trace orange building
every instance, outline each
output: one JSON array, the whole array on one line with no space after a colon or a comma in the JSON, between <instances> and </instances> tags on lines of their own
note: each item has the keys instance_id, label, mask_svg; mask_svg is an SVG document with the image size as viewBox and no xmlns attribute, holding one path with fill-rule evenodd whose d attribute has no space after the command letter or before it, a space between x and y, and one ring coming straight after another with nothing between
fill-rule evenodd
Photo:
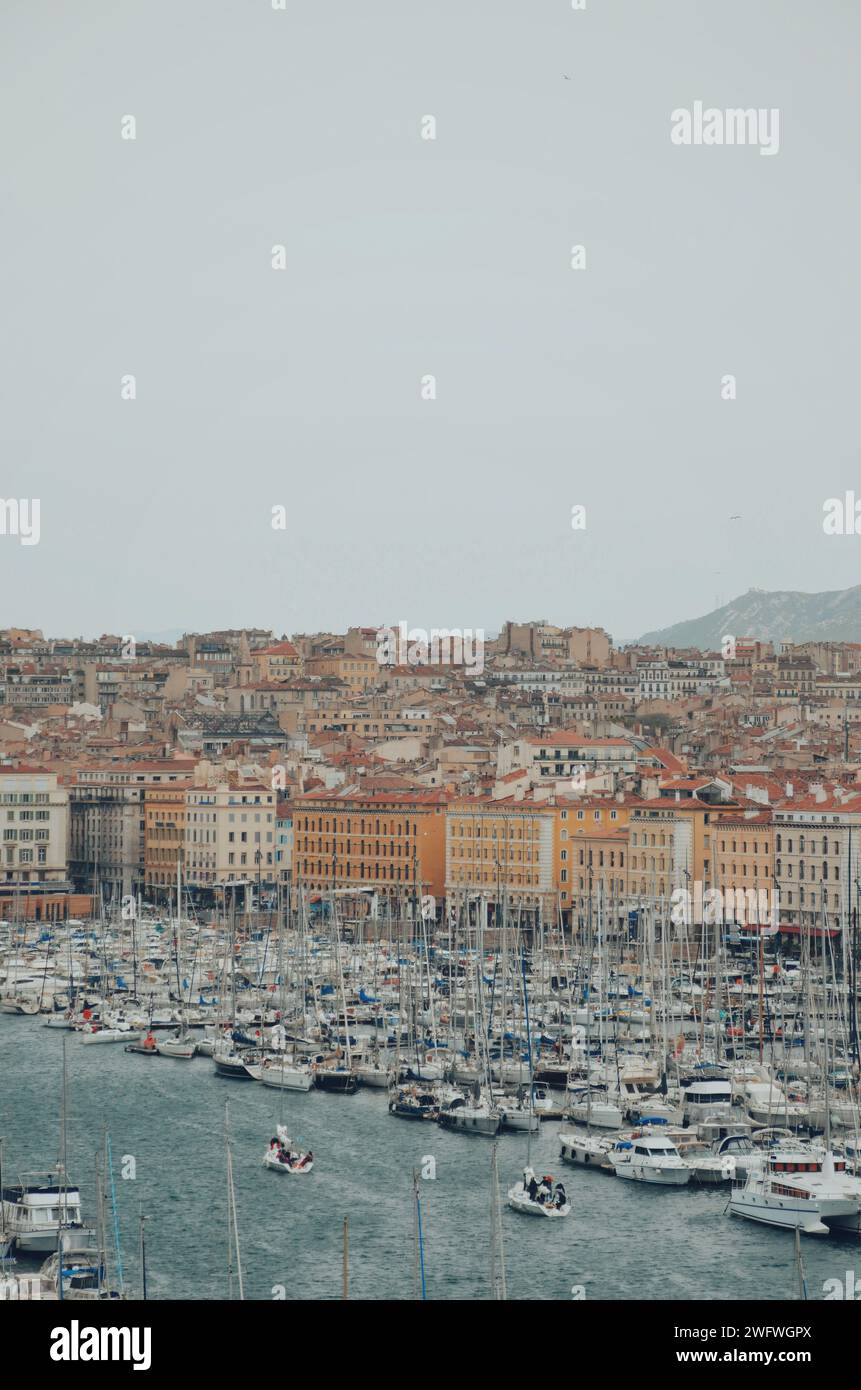
<instances>
[{"instance_id":1,"label":"orange building","mask_svg":"<svg viewBox=\"0 0 861 1390\"><path fill-rule=\"evenodd\" d=\"M445 885L445 816L446 794L439 791L335 795L330 791L317 791L296 799L293 804L294 853L294 881L298 887L319 891L336 888L413 890L442 899Z\"/></svg>"},{"instance_id":2,"label":"orange building","mask_svg":"<svg viewBox=\"0 0 861 1390\"><path fill-rule=\"evenodd\" d=\"M555 809L555 871L563 917L575 926L583 926L588 921L590 893L593 909L599 900L608 906L623 903L629 893L629 822L633 807L639 803L630 798L621 800L581 796L561 803Z\"/></svg>"}]
</instances>

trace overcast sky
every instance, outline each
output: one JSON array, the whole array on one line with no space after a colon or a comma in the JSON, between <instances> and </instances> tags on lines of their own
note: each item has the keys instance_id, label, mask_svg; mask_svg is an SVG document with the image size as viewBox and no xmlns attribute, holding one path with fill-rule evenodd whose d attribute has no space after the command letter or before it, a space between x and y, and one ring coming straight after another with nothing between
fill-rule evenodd
<instances>
[{"instance_id":1,"label":"overcast sky","mask_svg":"<svg viewBox=\"0 0 861 1390\"><path fill-rule=\"evenodd\" d=\"M258 0L2 0L0 110L3 143L0 404L2 498L40 498L40 543L0 535L0 624L32 625L54 635L260 625L293 632L387 622L496 629L506 617L604 625L619 639L704 612L751 587L826 590L861 582L861 536L824 536L822 501L861 485L858 457L860 4L844 0L589 0L580 12L567 0L287 0L284 12ZM707 107L780 109L780 152L765 158L756 147L673 145L670 113L700 101ZM737 400L721 400L721 378L737 377ZM586 505L586 531L571 529L573 505ZM573 244L586 246L586 269L571 269ZM286 270L272 270L272 246L286 246ZM436 400L421 399L424 375L436 377ZM125 375L136 377L136 400L120 398ZM286 530L271 528L275 505L286 507ZM426 115L436 118L436 140L421 139ZM126 115L136 118L136 139L120 138Z\"/></svg>"}]
</instances>

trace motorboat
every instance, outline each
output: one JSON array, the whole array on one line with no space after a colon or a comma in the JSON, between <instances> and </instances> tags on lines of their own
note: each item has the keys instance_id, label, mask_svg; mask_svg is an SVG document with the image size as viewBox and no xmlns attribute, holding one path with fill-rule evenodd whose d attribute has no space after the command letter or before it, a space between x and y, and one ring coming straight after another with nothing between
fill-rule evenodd
<instances>
[{"instance_id":1,"label":"motorboat","mask_svg":"<svg viewBox=\"0 0 861 1390\"><path fill-rule=\"evenodd\" d=\"M686 1185L691 1179L692 1171L681 1156L673 1141L654 1127L646 1127L617 1139L608 1153L608 1159L618 1177L630 1180L657 1185L676 1186Z\"/></svg>"},{"instance_id":2,"label":"motorboat","mask_svg":"<svg viewBox=\"0 0 861 1390\"><path fill-rule=\"evenodd\" d=\"M750 1173L745 1184L735 1189L730 1196L730 1213L764 1224L798 1230L805 1234L861 1233L861 1180L847 1172L846 1159L830 1150L823 1152L798 1144L792 1147L786 1145L772 1150L762 1171Z\"/></svg>"},{"instance_id":3,"label":"motorboat","mask_svg":"<svg viewBox=\"0 0 861 1390\"><path fill-rule=\"evenodd\" d=\"M80 1191L77 1186L69 1183L62 1171L54 1169L48 1172L21 1173L19 1184L2 1187L2 1205L3 1223L7 1236L14 1239L16 1249L24 1253L48 1253L57 1248L59 1232L66 1229L75 1231L82 1240L93 1233L82 1223Z\"/></svg>"},{"instance_id":4,"label":"motorboat","mask_svg":"<svg viewBox=\"0 0 861 1390\"><path fill-rule=\"evenodd\" d=\"M153 1033L148 1031L143 1038L139 1037L136 1041L126 1044L124 1051L128 1053L134 1053L142 1055L155 1056L159 1055L159 1047Z\"/></svg>"}]
</instances>

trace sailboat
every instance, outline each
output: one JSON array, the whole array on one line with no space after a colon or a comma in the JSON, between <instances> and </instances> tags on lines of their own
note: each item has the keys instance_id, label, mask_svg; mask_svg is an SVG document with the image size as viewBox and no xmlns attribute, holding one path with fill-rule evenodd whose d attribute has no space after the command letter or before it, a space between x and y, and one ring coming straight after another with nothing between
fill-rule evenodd
<instances>
[{"instance_id":1,"label":"sailboat","mask_svg":"<svg viewBox=\"0 0 861 1390\"><path fill-rule=\"evenodd\" d=\"M523 1214L544 1218L557 1219L568 1217L571 1209L562 1183L554 1183L552 1175L545 1175L538 1179L532 1167L528 1163L524 1170L522 1179L508 1190L508 1206Z\"/></svg>"},{"instance_id":2,"label":"sailboat","mask_svg":"<svg viewBox=\"0 0 861 1390\"><path fill-rule=\"evenodd\" d=\"M195 1055L197 1050L197 1040L191 1036L187 1024L185 991L181 977L182 939L181 924L182 920L181 863L177 858L177 906L176 927L173 942L180 1013L180 1028L173 1036L157 1043L157 1051L160 1056L190 1061Z\"/></svg>"},{"instance_id":3,"label":"sailboat","mask_svg":"<svg viewBox=\"0 0 861 1390\"><path fill-rule=\"evenodd\" d=\"M345 1029L344 1052L339 1045L335 1052L321 1062L312 1064L315 1085L319 1089L340 1094L354 1094L358 1089L359 1082L353 1070L350 1034L348 1025ZM347 1017L346 1001L336 894L333 889L332 899L335 955L342 1011L345 1021Z\"/></svg>"},{"instance_id":4,"label":"sailboat","mask_svg":"<svg viewBox=\"0 0 861 1390\"><path fill-rule=\"evenodd\" d=\"M312 1150L304 1151L295 1148L284 1124L278 1124L275 1136L271 1141L263 1159L263 1165L273 1171L298 1175L310 1173L315 1165Z\"/></svg>"}]
</instances>

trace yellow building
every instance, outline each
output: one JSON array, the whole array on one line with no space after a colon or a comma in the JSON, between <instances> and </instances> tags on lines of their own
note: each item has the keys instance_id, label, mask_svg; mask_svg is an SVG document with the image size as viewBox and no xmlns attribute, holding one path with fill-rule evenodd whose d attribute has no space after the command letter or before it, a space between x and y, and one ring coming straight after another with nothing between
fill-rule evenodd
<instances>
[{"instance_id":1,"label":"yellow building","mask_svg":"<svg viewBox=\"0 0 861 1390\"><path fill-rule=\"evenodd\" d=\"M250 659L255 671L255 680L260 682L289 680L301 673L302 662L296 647L288 640L250 652Z\"/></svg>"},{"instance_id":2,"label":"yellow building","mask_svg":"<svg viewBox=\"0 0 861 1390\"><path fill-rule=\"evenodd\" d=\"M186 787L160 787L146 789L144 808L144 844L145 884L147 892L162 896L177 883L177 863L183 865L186 818Z\"/></svg>"},{"instance_id":3,"label":"yellow building","mask_svg":"<svg viewBox=\"0 0 861 1390\"><path fill-rule=\"evenodd\" d=\"M555 910L556 888L554 877L554 808L544 803L496 801L478 797L460 799L449 804L447 816L446 841L446 890L449 897L456 900L459 894L478 892L494 903L504 895L511 906L541 907L552 917Z\"/></svg>"},{"instance_id":4,"label":"yellow building","mask_svg":"<svg viewBox=\"0 0 861 1390\"><path fill-rule=\"evenodd\" d=\"M305 673L310 676L333 676L343 680L352 691L359 692L378 684L381 680L380 667L375 657L365 655L345 653L315 656L305 662Z\"/></svg>"},{"instance_id":5,"label":"yellow building","mask_svg":"<svg viewBox=\"0 0 861 1390\"><path fill-rule=\"evenodd\" d=\"M734 902L738 902L738 894L743 892L750 907L745 916L747 924L760 920L765 924L771 920L772 896L775 880L774 869L775 835L772 809L756 810L734 810L716 817L713 829L714 861L715 867L714 884L725 896L731 891L734 895ZM737 920L737 915L726 913L724 920Z\"/></svg>"}]
</instances>

